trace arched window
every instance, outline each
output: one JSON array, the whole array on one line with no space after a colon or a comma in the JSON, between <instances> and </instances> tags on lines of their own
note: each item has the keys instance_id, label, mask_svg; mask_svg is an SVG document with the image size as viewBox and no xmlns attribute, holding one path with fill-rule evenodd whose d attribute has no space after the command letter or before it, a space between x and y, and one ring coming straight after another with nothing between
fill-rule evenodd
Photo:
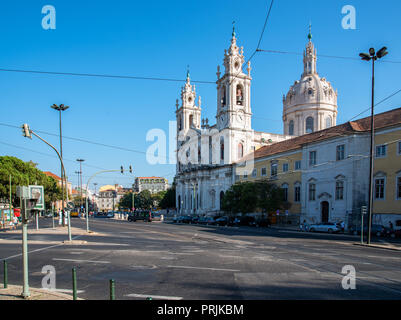
<instances>
[{"instance_id":1,"label":"arched window","mask_svg":"<svg viewBox=\"0 0 401 320\"><path fill-rule=\"evenodd\" d=\"M289 135L294 135L294 122L292 119L289 124Z\"/></svg>"},{"instance_id":2,"label":"arched window","mask_svg":"<svg viewBox=\"0 0 401 320\"><path fill-rule=\"evenodd\" d=\"M181 207L181 195L179 195L178 198L178 210L180 213Z\"/></svg>"},{"instance_id":3,"label":"arched window","mask_svg":"<svg viewBox=\"0 0 401 320\"><path fill-rule=\"evenodd\" d=\"M179 127L178 125L180 131L181 129L182 131L182 116L179 116Z\"/></svg>"},{"instance_id":4,"label":"arched window","mask_svg":"<svg viewBox=\"0 0 401 320\"><path fill-rule=\"evenodd\" d=\"M308 117L306 120L306 128L305 132L307 133L311 133L314 132L314 121L313 117Z\"/></svg>"},{"instance_id":5,"label":"arched window","mask_svg":"<svg viewBox=\"0 0 401 320\"><path fill-rule=\"evenodd\" d=\"M244 144L240 143L238 145L238 159L241 159L243 156L243 145Z\"/></svg>"},{"instance_id":6,"label":"arched window","mask_svg":"<svg viewBox=\"0 0 401 320\"><path fill-rule=\"evenodd\" d=\"M326 119L326 128L330 128L332 125L332 120L330 116L329 115Z\"/></svg>"},{"instance_id":7,"label":"arched window","mask_svg":"<svg viewBox=\"0 0 401 320\"><path fill-rule=\"evenodd\" d=\"M237 85L236 90L236 101L237 105L243 105L244 98L243 93L243 87L241 85Z\"/></svg>"},{"instance_id":8,"label":"arched window","mask_svg":"<svg viewBox=\"0 0 401 320\"><path fill-rule=\"evenodd\" d=\"M222 137L220 141L220 160L224 161L224 138Z\"/></svg>"},{"instance_id":9,"label":"arched window","mask_svg":"<svg viewBox=\"0 0 401 320\"><path fill-rule=\"evenodd\" d=\"M220 210L222 210L222 204L224 196L224 191L221 191L220 194Z\"/></svg>"},{"instance_id":10,"label":"arched window","mask_svg":"<svg viewBox=\"0 0 401 320\"><path fill-rule=\"evenodd\" d=\"M221 90L221 105L224 106L226 105L226 89L224 86Z\"/></svg>"},{"instance_id":11,"label":"arched window","mask_svg":"<svg viewBox=\"0 0 401 320\"><path fill-rule=\"evenodd\" d=\"M189 125L190 127L193 126L193 115L189 115Z\"/></svg>"}]
</instances>

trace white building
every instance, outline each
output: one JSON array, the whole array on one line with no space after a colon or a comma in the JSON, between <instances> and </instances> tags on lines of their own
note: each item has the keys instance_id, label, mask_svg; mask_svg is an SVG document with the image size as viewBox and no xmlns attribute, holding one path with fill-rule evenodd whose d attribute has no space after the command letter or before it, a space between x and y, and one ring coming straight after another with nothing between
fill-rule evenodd
<instances>
[{"instance_id":1,"label":"white building","mask_svg":"<svg viewBox=\"0 0 401 320\"><path fill-rule=\"evenodd\" d=\"M325 78L321 78L317 72L317 53L311 40L312 38L311 33L308 34L309 41L303 55L304 71L300 80L295 81L288 92L283 98L283 116L284 134L294 136L299 136L328 128L336 125L337 113L337 92Z\"/></svg>"},{"instance_id":2,"label":"white building","mask_svg":"<svg viewBox=\"0 0 401 320\"><path fill-rule=\"evenodd\" d=\"M239 173L233 171L233 164L260 147L289 139L296 135L319 130L325 125L330 127L336 123L337 109L337 93L333 91L330 84L324 78L320 78L316 71L316 53L309 34L309 39L304 57L304 72L301 80L292 87L284 102L283 122L285 135L262 132L255 132L252 128L251 91L251 68L248 62L245 74L243 70L245 60L242 47L238 48L235 31L233 32L229 49L225 50L223 62L225 69L223 76L218 65L217 72L217 98L216 125L209 125L208 119L201 120L201 97L196 104L196 95L195 86L191 84L189 73L185 84L181 91L181 106L177 99L176 107L177 129L177 148L176 201L178 212L187 214L194 213L212 214L220 211L220 202L225 192L235 181L235 176ZM251 172L253 168L242 168L241 170ZM313 126L309 125L312 117ZM330 116L331 122L327 120Z\"/></svg>"}]
</instances>

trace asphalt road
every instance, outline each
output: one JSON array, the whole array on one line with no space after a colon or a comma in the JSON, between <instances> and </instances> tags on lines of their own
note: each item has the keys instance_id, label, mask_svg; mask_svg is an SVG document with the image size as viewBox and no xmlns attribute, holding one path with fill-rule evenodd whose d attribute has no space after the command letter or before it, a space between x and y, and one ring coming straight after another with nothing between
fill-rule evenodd
<instances>
[{"instance_id":1,"label":"asphalt road","mask_svg":"<svg viewBox=\"0 0 401 320\"><path fill-rule=\"evenodd\" d=\"M77 268L78 297L86 299L109 299L109 279L115 279L117 299L144 299L149 296L155 299L204 299L208 300L261 299L401 299L401 251L396 251L356 246L357 238L340 235L315 234L245 228L223 228L194 225L178 225L167 223L133 223L108 219L90 219L90 228L98 234L92 235L73 235L74 239L88 241L82 245L61 244L66 238L66 233L57 235L53 233L29 234L29 257L30 287L40 288L43 276L41 272L44 265L55 266L57 290L67 292L72 289L71 270L73 266ZM0 233L0 258L8 260L9 284L22 285L21 234ZM354 266L356 273L356 290L346 290L342 289L342 268L347 265ZM86 229L85 220L72 219L72 226ZM51 225L51 220L43 218L39 221L42 228Z\"/></svg>"}]
</instances>

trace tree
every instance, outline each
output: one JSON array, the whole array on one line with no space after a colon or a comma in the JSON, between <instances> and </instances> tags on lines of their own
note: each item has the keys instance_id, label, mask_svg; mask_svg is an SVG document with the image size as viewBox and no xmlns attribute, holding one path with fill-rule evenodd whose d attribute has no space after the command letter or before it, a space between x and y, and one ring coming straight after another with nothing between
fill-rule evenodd
<instances>
[{"instance_id":1,"label":"tree","mask_svg":"<svg viewBox=\"0 0 401 320\"><path fill-rule=\"evenodd\" d=\"M153 200L152 195L149 190L144 190L139 193L134 195L134 204L135 208L146 209L151 209L153 205ZM132 208L132 192L129 192L124 195L120 200L119 204L118 204L120 208Z\"/></svg>"},{"instance_id":2,"label":"tree","mask_svg":"<svg viewBox=\"0 0 401 320\"><path fill-rule=\"evenodd\" d=\"M160 202L160 204L159 204L162 209L173 208L177 207L176 206L176 188L174 183L173 186L166 191L163 198Z\"/></svg>"},{"instance_id":3,"label":"tree","mask_svg":"<svg viewBox=\"0 0 401 320\"><path fill-rule=\"evenodd\" d=\"M55 179L44 174L43 172L36 168L36 164L31 161L29 162L25 162L15 157L9 156L2 156L0 159L0 201L8 203L9 201L9 192L10 194L9 185L10 176L11 174L12 184L11 193L12 205L15 207L19 206L19 200L16 196L16 186L26 186L35 184L44 186L45 198L45 205L49 209L51 202L62 199L62 192Z\"/></svg>"},{"instance_id":4,"label":"tree","mask_svg":"<svg viewBox=\"0 0 401 320\"><path fill-rule=\"evenodd\" d=\"M284 191L275 185L265 181L259 182L249 182L237 183L231 186L229 190L226 191L222 200L222 209L226 212L235 214L238 213L250 213L259 210L267 213L279 209L288 209L290 204L284 201Z\"/></svg>"}]
</instances>

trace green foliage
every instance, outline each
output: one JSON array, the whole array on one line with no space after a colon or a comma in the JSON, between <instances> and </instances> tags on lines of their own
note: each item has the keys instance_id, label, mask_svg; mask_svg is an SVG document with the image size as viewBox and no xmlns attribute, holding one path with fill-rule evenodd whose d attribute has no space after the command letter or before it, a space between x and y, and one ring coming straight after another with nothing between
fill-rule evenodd
<instances>
[{"instance_id":1,"label":"green foliage","mask_svg":"<svg viewBox=\"0 0 401 320\"><path fill-rule=\"evenodd\" d=\"M164 196L160 202L159 205L162 209L173 208L177 207L176 206L176 189L174 183L173 186L166 191L165 192Z\"/></svg>"},{"instance_id":2,"label":"green foliage","mask_svg":"<svg viewBox=\"0 0 401 320\"><path fill-rule=\"evenodd\" d=\"M238 213L247 213L254 212L258 210L268 213L280 209L289 209L289 204L283 200L284 198L284 194L282 189L271 183L262 181L263 182L251 182L237 183L231 186L229 190L226 191L222 200L222 209L226 212L235 214Z\"/></svg>"},{"instance_id":3,"label":"green foliage","mask_svg":"<svg viewBox=\"0 0 401 320\"><path fill-rule=\"evenodd\" d=\"M51 202L62 199L62 193L61 188L57 185L57 181L51 177L46 176L43 172L36 168L36 164L31 161L29 162L24 162L16 157L6 156L2 156L0 159L0 200L3 202L9 202L10 182L10 176L11 174L12 183L11 194L12 204L15 208L19 206L19 200L16 196L16 186L22 186L33 185L35 184L44 186L46 208L50 208Z\"/></svg>"},{"instance_id":4,"label":"green foliage","mask_svg":"<svg viewBox=\"0 0 401 320\"><path fill-rule=\"evenodd\" d=\"M144 190L138 194L134 194L134 202L135 208L149 209L152 208L153 204L153 199L151 194L149 190ZM126 193L121 199L119 203L119 207L122 208L132 208L132 192L128 193Z\"/></svg>"}]
</instances>

